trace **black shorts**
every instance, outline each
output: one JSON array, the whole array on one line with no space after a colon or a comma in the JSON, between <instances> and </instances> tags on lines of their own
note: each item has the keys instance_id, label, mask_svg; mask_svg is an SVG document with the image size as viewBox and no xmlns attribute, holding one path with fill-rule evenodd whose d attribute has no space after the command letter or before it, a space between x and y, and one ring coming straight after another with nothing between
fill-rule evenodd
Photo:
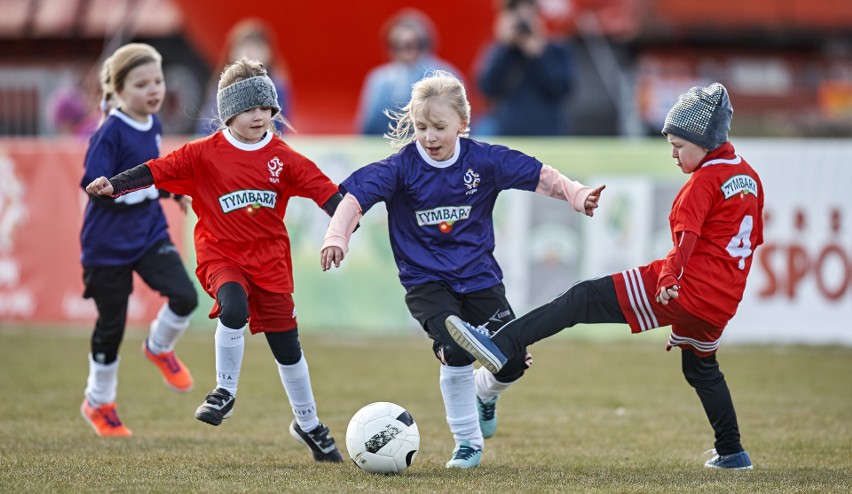
<instances>
[{"instance_id":1,"label":"black shorts","mask_svg":"<svg viewBox=\"0 0 852 494\"><path fill-rule=\"evenodd\" d=\"M430 282L421 285L417 285L408 291L405 297L406 303L412 316L428 331L427 322L435 316L451 313L457 314L466 321L474 325L485 325L490 331L495 331L511 320L516 318L506 298L504 285L501 283L485 289L469 293L459 293L451 289L445 282Z\"/></svg>"}]
</instances>

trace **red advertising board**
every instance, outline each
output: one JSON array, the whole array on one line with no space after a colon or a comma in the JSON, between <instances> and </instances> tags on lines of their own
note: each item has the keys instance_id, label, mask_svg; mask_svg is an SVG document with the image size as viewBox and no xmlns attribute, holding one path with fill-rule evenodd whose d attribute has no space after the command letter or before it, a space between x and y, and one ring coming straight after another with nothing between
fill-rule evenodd
<instances>
[{"instance_id":1,"label":"red advertising board","mask_svg":"<svg viewBox=\"0 0 852 494\"><path fill-rule=\"evenodd\" d=\"M79 238L83 211L88 200L79 183L82 176L86 142L78 139L49 140L20 139L16 140L0 140L0 322L23 321L93 323L97 316L93 301L82 299L83 286ZM128 314L130 323L151 321L164 300L136 278ZM172 237L183 253L184 219L176 205L164 203ZM164 143L164 152L175 147L176 143Z\"/></svg>"}]
</instances>

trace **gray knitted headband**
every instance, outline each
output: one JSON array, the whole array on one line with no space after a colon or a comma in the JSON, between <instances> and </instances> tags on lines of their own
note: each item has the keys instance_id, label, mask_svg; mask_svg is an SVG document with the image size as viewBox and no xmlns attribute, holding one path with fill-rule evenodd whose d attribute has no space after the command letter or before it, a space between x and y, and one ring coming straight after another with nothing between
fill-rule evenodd
<instances>
[{"instance_id":1,"label":"gray knitted headband","mask_svg":"<svg viewBox=\"0 0 852 494\"><path fill-rule=\"evenodd\" d=\"M726 88L721 83L714 83L707 87L694 87L679 97L678 101L668 113L662 131L664 135L671 134L686 140L711 151L727 142L732 118L733 110Z\"/></svg>"},{"instance_id":2,"label":"gray knitted headband","mask_svg":"<svg viewBox=\"0 0 852 494\"><path fill-rule=\"evenodd\" d=\"M280 110L275 87L272 81L267 75L254 77L237 82L218 91L217 95L218 113L223 123L227 125L229 120L240 113L256 107L265 107L272 108L274 117Z\"/></svg>"}]
</instances>

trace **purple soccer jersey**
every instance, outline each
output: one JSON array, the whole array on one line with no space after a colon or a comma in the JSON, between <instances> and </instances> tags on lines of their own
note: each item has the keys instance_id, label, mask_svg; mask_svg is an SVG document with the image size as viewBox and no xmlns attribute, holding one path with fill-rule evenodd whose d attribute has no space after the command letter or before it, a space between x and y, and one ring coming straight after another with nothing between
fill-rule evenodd
<instances>
[{"instance_id":1,"label":"purple soccer jersey","mask_svg":"<svg viewBox=\"0 0 852 494\"><path fill-rule=\"evenodd\" d=\"M446 282L455 292L466 293L491 287L502 281L502 271L493 254L495 243L492 213L499 191L510 189L534 191L538 183L542 165L537 159L500 145L494 145L459 137L455 156L444 162L436 162L424 154L414 141L392 156L359 169L342 182L341 187L356 198L365 213L376 203L384 201L387 207L390 241L401 283L406 289L423 283L437 281Z\"/></svg>"}]
</instances>

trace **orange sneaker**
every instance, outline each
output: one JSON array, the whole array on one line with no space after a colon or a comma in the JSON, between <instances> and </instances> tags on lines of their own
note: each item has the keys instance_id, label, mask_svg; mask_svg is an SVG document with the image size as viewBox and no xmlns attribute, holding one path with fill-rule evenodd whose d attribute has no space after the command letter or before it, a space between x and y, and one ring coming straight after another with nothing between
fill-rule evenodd
<instances>
[{"instance_id":1,"label":"orange sneaker","mask_svg":"<svg viewBox=\"0 0 852 494\"><path fill-rule=\"evenodd\" d=\"M148 347L146 338L142 346L142 350L147 359L156 365L160 370L167 385L179 392L189 392L193 387L193 380L189 371L184 365L176 356L174 351L161 353L157 355L150 351Z\"/></svg>"},{"instance_id":2,"label":"orange sneaker","mask_svg":"<svg viewBox=\"0 0 852 494\"><path fill-rule=\"evenodd\" d=\"M132 436L132 431L125 426L117 416L115 402L95 408L84 398L83 402L80 409L82 416L93 429L98 436L105 437L128 437Z\"/></svg>"}]
</instances>

